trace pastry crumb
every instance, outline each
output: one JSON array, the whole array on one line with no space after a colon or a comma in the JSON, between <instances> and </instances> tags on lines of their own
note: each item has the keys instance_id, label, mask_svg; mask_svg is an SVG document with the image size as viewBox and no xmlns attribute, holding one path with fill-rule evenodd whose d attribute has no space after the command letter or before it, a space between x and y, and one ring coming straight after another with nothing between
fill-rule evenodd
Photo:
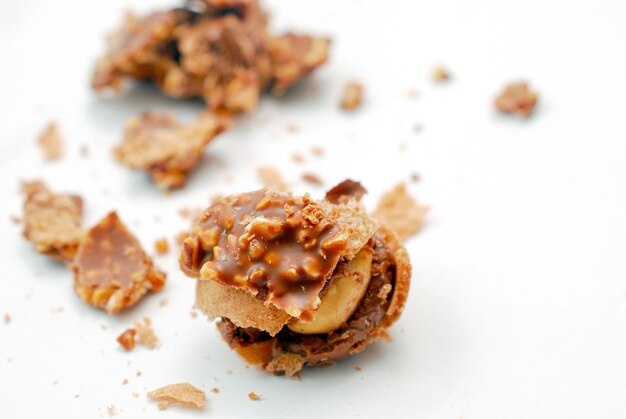
<instances>
[{"instance_id":1,"label":"pastry crumb","mask_svg":"<svg viewBox=\"0 0 626 419\"><path fill-rule=\"evenodd\" d=\"M292 160L296 163L301 164L305 162L304 156L302 154L298 153L294 153L292 156Z\"/></svg>"},{"instance_id":2,"label":"pastry crumb","mask_svg":"<svg viewBox=\"0 0 626 419\"><path fill-rule=\"evenodd\" d=\"M50 310L51 313L59 313L63 312L64 308L61 306L55 306L57 307L52 307Z\"/></svg>"},{"instance_id":3,"label":"pastry crumb","mask_svg":"<svg viewBox=\"0 0 626 419\"><path fill-rule=\"evenodd\" d=\"M423 224L428 208L417 203L408 193L404 183L400 183L393 189L382 196L373 214L381 223L389 228L396 233L401 240L405 240L420 230Z\"/></svg>"},{"instance_id":4,"label":"pastry crumb","mask_svg":"<svg viewBox=\"0 0 626 419\"><path fill-rule=\"evenodd\" d=\"M312 173L305 173L301 176L304 181L313 185L323 185L323 183L322 179L318 176Z\"/></svg>"},{"instance_id":5,"label":"pastry crumb","mask_svg":"<svg viewBox=\"0 0 626 419\"><path fill-rule=\"evenodd\" d=\"M168 253L169 249L169 244L167 238L163 237L155 241L155 249L158 254L164 254Z\"/></svg>"},{"instance_id":6,"label":"pastry crumb","mask_svg":"<svg viewBox=\"0 0 626 419\"><path fill-rule=\"evenodd\" d=\"M261 397L257 394L254 392L250 392L248 395L249 399L254 401L258 401L261 400Z\"/></svg>"},{"instance_id":7,"label":"pastry crumb","mask_svg":"<svg viewBox=\"0 0 626 419\"><path fill-rule=\"evenodd\" d=\"M137 398L141 395L140 394L136 392L132 392L134 393L131 393L132 397Z\"/></svg>"},{"instance_id":8,"label":"pastry crumb","mask_svg":"<svg viewBox=\"0 0 626 419\"><path fill-rule=\"evenodd\" d=\"M325 155L325 151L322 147L318 146L315 146L311 147L310 151L313 156L321 158L322 157Z\"/></svg>"},{"instance_id":9,"label":"pastry crumb","mask_svg":"<svg viewBox=\"0 0 626 419\"><path fill-rule=\"evenodd\" d=\"M410 180L415 183L419 182L420 178L419 174L415 172L412 172L410 175Z\"/></svg>"},{"instance_id":10,"label":"pastry crumb","mask_svg":"<svg viewBox=\"0 0 626 419\"><path fill-rule=\"evenodd\" d=\"M50 122L43 130L38 139L38 143L43 155L46 160L56 160L61 158L63 154L63 139L58 124L55 122Z\"/></svg>"},{"instance_id":11,"label":"pastry crumb","mask_svg":"<svg viewBox=\"0 0 626 419\"><path fill-rule=\"evenodd\" d=\"M166 306L168 304L169 300L167 297L162 298L159 302L159 306L162 307Z\"/></svg>"},{"instance_id":12,"label":"pastry crumb","mask_svg":"<svg viewBox=\"0 0 626 419\"><path fill-rule=\"evenodd\" d=\"M193 310L190 310L189 314L192 319L193 319L197 318L198 314L198 312L197 311L192 309Z\"/></svg>"},{"instance_id":13,"label":"pastry crumb","mask_svg":"<svg viewBox=\"0 0 626 419\"><path fill-rule=\"evenodd\" d=\"M215 387L211 389L211 392L215 393L217 393L215 394L220 393L220 389Z\"/></svg>"},{"instance_id":14,"label":"pastry crumb","mask_svg":"<svg viewBox=\"0 0 626 419\"><path fill-rule=\"evenodd\" d=\"M111 404L111 405L107 407L107 411L110 417L117 415L117 409L115 405Z\"/></svg>"},{"instance_id":15,"label":"pastry crumb","mask_svg":"<svg viewBox=\"0 0 626 419\"><path fill-rule=\"evenodd\" d=\"M90 152L88 146L84 144L82 144L79 149L79 155L84 158L88 157Z\"/></svg>"},{"instance_id":16,"label":"pastry crumb","mask_svg":"<svg viewBox=\"0 0 626 419\"><path fill-rule=\"evenodd\" d=\"M130 381L126 378L122 381L122 385L127 385L129 382Z\"/></svg>"},{"instance_id":17,"label":"pastry crumb","mask_svg":"<svg viewBox=\"0 0 626 419\"><path fill-rule=\"evenodd\" d=\"M266 187L274 189L278 191L284 192L288 190L288 186L280 173L276 168L269 166L262 166L257 169L257 173L261 181Z\"/></svg>"},{"instance_id":18,"label":"pastry crumb","mask_svg":"<svg viewBox=\"0 0 626 419\"><path fill-rule=\"evenodd\" d=\"M431 76L433 80L437 82L441 82L450 80L450 75L449 71L445 68L441 66L438 66L433 69Z\"/></svg>"},{"instance_id":19,"label":"pastry crumb","mask_svg":"<svg viewBox=\"0 0 626 419\"><path fill-rule=\"evenodd\" d=\"M361 105L363 90L363 85L359 83L355 82L349 82L343 87L342 98L340 104L342 109L351 111L357 109Z\"/></svg>"},{"instance_id":20,"label":"pastry crumb","mask_svg":"<svg viewBox=\"0 0 626 419\"><path fill-rule=\"evenodd\" d=\"M127 351L131 351L135 346L135 336L137 332L135 329L130 328L125 330L122 334L118 336L117 340L120 345Z\"/></svg>"},{"instance_id":21,"label":"pastry crumb","mask_svg":"<svg viewBox=\"0 0 626 419\"><path fill-rule=\"evenodd\" d=\"M362 367L361 367L357 365L354 367L355 370L360 372L361 370L362 372Z\"/></svg>"},{"instance_id":22,"label":"pastry crumb","mask_svg":"<svg viewBox=\"0 0 626 419\"><path fill-rule=\"evenodd\" d=\"M299 131L299 127L295 124L291 123L289 124L287 124L286 128L287 132L292 133L296 133Z\"/></svg>"},{"instance_id":23,"label":"pastry crumb","mask_svg":"<svg viewBox=\"0 0 626 419\"><path fill-rule=\"evenodd\" d=\"M419 96L419 92L417 90L413 89L407 92L407 97L410 99L415 99Z\"/></svg>"},{"instance_id":24,"label":"pastry crumb","mask_svg":"<svg viewBox=\"0 0 626 419\"><path fill-rule=\"evenodd\" d=\"M133 322L133 327L137 330L138 339L140 342L152 350L157 345L158 339L152 327L152 323L149 317L144 317L143 323L137 321Z\"/></svg>"},{"instance_id":25,"label":"pastry crumb","mask_svg":"<svg viewBox=\"0 0 626 419\"><path fill-rule=\"evenodd\" d=\"M148 397L151 399L159 402L158 406L160 410L166 409L171 405L178 405L184 407L199 409L204 408L206 404L206 397L204 391L201 390L188 383L179 383L175 384L167 385L158 389L148 392Z\"/></svg>"},{"instance_id":26,"label":"pastry crumb","mask_svg":"<svg viewBox=\"0 0 626 419\"><path fill-rule=\"evenodd\" d=\"M528 84L524 82L517 82L507 85L505 88L495 100L495 107L503 113L513 114L519 117L526 118L530 116L534 109L537 101L537 94L529 88Z\"/></svg>"},{"instance_id":27,"label":"pastry crumb","mask_svg":"<svg viewBox=\"0 0 626 419\"><path fill-rule=\"evenodd\" d=\"M5 313L3 319L5 324L9 324L12 320L12 317L9 312Z\"/></svg>"},{"instance_id":28,"label":"pastry crumb","mask_svg":"<svg viewBox=\"0 0 626 419\"><path fill-rule=\"evenodd\" d=\"M135 374L137 378L138 377L142 376L142 371L138 370L137 369Z\"/></svg>"}]
</instances>

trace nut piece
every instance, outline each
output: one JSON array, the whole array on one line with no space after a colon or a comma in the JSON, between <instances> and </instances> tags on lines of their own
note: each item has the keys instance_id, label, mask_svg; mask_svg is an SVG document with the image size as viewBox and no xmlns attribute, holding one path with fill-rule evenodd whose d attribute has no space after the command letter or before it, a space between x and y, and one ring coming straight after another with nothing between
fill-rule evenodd
<instances>
[{"instance_id":1,"label":"nut piece","mask_svg":"<svg viewBox=\"0 0 626 419\"><path fill-rule=\"evenodd\" d=\"M117 314L122 310L136 304L146 293L159 291L163 287L166 278L165 274L153 266L152 259L146 255L137 239L132 235L122 223L115 212L111 212L87 233L79 248L71 268L74 272L74 286L76 291L83 300L95 307L104 309L108 314Z\"/></svg>"},{"instance_id":2,"label":"nut piece","mask_svg":"<svg viewBox=\"0 0 626 419\"><path fill-rule=\"evenodd\" d=\"M61 158L63 154L63 139L58 126L57 122L50 122L45 128L39 137L38 142L45 159L50 160L55 160Z\"/></svg>"},{"instance_id":3,"label":"nut piece","mask_svg":"<svg viewBox=\"0 0 626 419\"><path fill-rule=\"evenodd\" d=\"M135 346L135 340L136 330L130 328L126 330L119 336L118 336L117 340L123 348L127 351L131 351Z\"/></svg>"},{"instance_id":4,"label":"nut piece","mask_svg":"<svg viewBox=\"0 0 626 419\"><path fill-rule=\"evenodd\" d=\"M400 183L393 189L382 196L376 209L373 214L381 223L395 232L401 240L405 240L420 230L423 224L425 216L429 208L419 204L408 194L405 183Z\"/></svg>"},{"instance_id":5,"label":"nut piece","mask_svg":"<svg viewBox=\"0 0 626 419\"><path fill-rule=\"evenodd\" d=\"M158 405L159 409L162 410L166 409L171 405L177 405L189 408L201 409L205 407L206 403L206 397L204 391L203 391L188 383L179 383L175 384L171 384L149 392L148 397L153 400L160 401Z\"/></svg>"},{"instance_id":6,"label":"nut piece","mask_svg":"<svg viewBox=\"0 0 626 419\"><path fill-rule=\"evenodd\" d=\"M354 110L361 105L361 100L362 96L363 88L362 84L355 82L348 82L344 87L344 88L340 105L344 110Z\"/></svg>"},{"instance_id":7,"label":"nut piece","mask_svg":"<svg viewBox=\"0 0 626 419\"><path fill-rule=\"evenodd\" d=\"M365 247L349 264L346 272L333 277L329 288L322 297L319 307L311 313L311 320L297 319L288 325L289 329L299 334L315 334L328 333L341 327L353 314L364 295L370 282L372 262L372 250Z\"/></svg>"},{"instance_id":8,"label":"nut piece","mask_svg":"<svg viewBox=\"0 0 626 419\"><path fill-rule=\"evenodd\" d=\"M207 144L227 127L229 123L229 118L224 116L205 112L198 119L188 126L183 126L172 115L164 114L145 113L128 121L123 143L114 149L114 154L118 161L132 168L147 170L155 184L164 189L171 189L183 187L189 172L195 167Z\"/></svg>"},{"instance_id":9,"label":"nut piece","mask_svg":"<svg viewBox=\"0 0 626 419\"><path fill-rule=\"evenodd\" d=\"M504 113L510 113L520 117L528 117L533 111L537 101L537 94L531 90L525 82L510 83L495 100L495 105L497 109Z\"/></svg>"},{"instance_id":10,"label":"nut piece","mask_svg":"<svg viewBox=\"0 0 626 419\"><path fill-rule=\"evenodd\" d=\"M24 226L23 236L35 244L35 248L37 252L58 260L69 261L75 256L78 247L84 235L81 225L82 215L82 200L78 195L54 194L41 181L23 183L22 191L26 197L23 207L24 214L22 222Z\"/></svg>"}]
</instances>

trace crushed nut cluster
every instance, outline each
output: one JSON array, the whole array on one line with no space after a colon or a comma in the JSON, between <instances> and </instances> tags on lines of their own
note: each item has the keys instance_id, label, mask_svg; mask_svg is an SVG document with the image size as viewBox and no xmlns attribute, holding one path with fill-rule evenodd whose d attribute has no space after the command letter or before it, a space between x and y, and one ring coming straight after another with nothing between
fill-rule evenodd
<instances>
[{"instance_id":1,"label":"crushed nut cluster","mask_svg":"<svg viewBox=\"0 0 626 419\"><path fill-rule=\"evenodd\" d=\"M155 184L164 189L170 189L182 187L185 183L189 172L195 167L207 144L228 126L228 118L216 114L204 113L188 126L181 125L177 119L171 115L165 114L144 113L140 116L131 119L127 124L124 140L122 144L115 148L114 153L118 161L132 168L148 170Z\"/></svg>"},{"instance_id":2,"label":"crushed nut cluster","mask_svg":"<svg viewBox=\"0 0 626 419\"><path fill-rule=\"evenodd\" d=\"M537 101L537 94L529 88L528 84L522 82L508 84L500 95L495 100L495 105L498 110L504 113L510 113L523 118L528 117L533 111Z\"/></svg>"},{"instance_id":3,"label":"crushed nut cluster","mask_svg":"<svg viewBox=\"0 0 626 419\"><path fill-rule=\"evenodd\" d=\"M40 181L24 183L22 190L26 197L23 208L24 213L22 222L24 226L23 236L35 244L36 251L58 260L68 261L73 258L83 237L84 233L81 227L83 201L79 196L53 193Z\"/></svg>"},{"instance_id":4,"label":"crushed nut cluster","mask_svg":"<svg viewBox=\"0 0 626 419\"><path fill-rule=\"evenodd\" d=\"M122 310L135 304L147 293L159 291L165 283L165 274L154 267L151 258L146 255L137 239L131 234L120 220L115 212L111 212L98 224L89 230L79 248L71 267L74 272L74 286L76 291L84 301L98 308L102 308L110 314L117 314Z\"/></svg>"},{"instance_id":5,"label":"crushed nut cluster","mask_svg":"<svg viewBox=\"0 0 626 419\"><path fill-rule=\"evenodd\" d=\"M267 31L267 18L256 0L198 0L187 2L186 7L153 13L144 17L128 16L122 28L110 37L108 52L97 64L92 81L93 88L97 90L108 88L120 90L125 78L151 80L167 94L174 97L200 97L205 99L210 109L223 109L231 111L250 111L256 108L261 92L269 88L276 94L280 94L292 85L326 61L329 43L327 39L289 33L282 36L272 36Z\"/></svg>"},{"instance_id":6,"label":"crushed nut cluster","mask_svg":"<svg viewBox=\"0 0 626 419\"><path fill-rule=\"evenodd\" d=\"M318 296L348 245L348 234L330 219L321 207L307 196L300 198L265 190L255 192L230 196L211 206L201 217L188 238L184 241L181 257L181 268L189 276L244 288L291 315L297 317L316 308L320 301Z\"/></svg>"}]
</instances>

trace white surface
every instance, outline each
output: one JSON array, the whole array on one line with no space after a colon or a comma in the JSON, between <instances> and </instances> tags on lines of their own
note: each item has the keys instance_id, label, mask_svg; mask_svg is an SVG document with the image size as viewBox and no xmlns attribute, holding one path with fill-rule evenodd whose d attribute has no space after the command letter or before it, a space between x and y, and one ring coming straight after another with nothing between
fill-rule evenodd
<instances>
[{"instance_id":1,"label":"white surface","mask_svg":"<svg viewBox=\"0 0 626 419\"><path fill-rule=\"evenodd\" d=\"M190 120L202 104L164 99L156 90L140 86L121 98L96 97L87 87L93 59L103 51L103 35L118 22L126 6L145 11L159 5L125 0L94 2L68 1L1 2L0 11L2 58L0 93L0 316L10 312L13 322L0 325L0 418L79 418L107 416L106 407L114 403L121 417L269 417L572 418L626 418L626 100L626 3L622 1L458 1L386 2L364 1L268 2L275 28L313 31L333 37L332 61L307 84L283 99L266 98L256 114L243 117L208 148L207 157L184 190L165 197L142 176L114 163L110 148L120 140L124 119L146 109L171 111ZM176 213L183 206L205 205L212 194L243 191L259 187L254 168L264 163L280 167L299 192L323 193L298 181L305 169L323 176L328 186L347 177L361 179L371 192L365 202L371 207L382 192L417 170L423 179L410 190L433 208L424 231L407 243L415 267L411 293L403 318L393 328L394 342L376 344L360 355L329 368L304 371L302 382L266 375L245 367L201 316L192 320L193 282L178 271L174 254L155 259L169 274L167 288L117 319L87 307L74 295L70 271L35 254L8 217L21 211L17 180L42 177L55 189L84 194L87 226L115 208L150 251L155 237L172 237L187 225ZM492 110L492 98L507 81L525 77L541 94L536 116L526 122L500 116ZM144 398L146 390L186 380L207 390L219 386L220 394L208 393L208 409L197 413L175 408L162 412ZM140 346L130 353L122 352L114 339L131 321L150 315L163 346L152 352ZM35 144L35 137L49 119L58 119L67 141L68 156L60 163L43 163ZM353 115L337 111L338 91L350 76L365 81L366 105ZM453 81L435 86L428 76L438 62L451 69ZM322 145L328 153L320 160L309 153L311 145ZM304 166L295 165L289 157L297 150L308 158ZM81 143L89 146L91 156L82 159L78 152ZM260 403L247 400L250 390L262 395ZM411 88L420 91L417 100L406 97ZM298 124L299 133L288 133L287 124ZM416 122L425 126L419 135L412 131ZM164 308L157 304L164 296L170 301Z\"/></svg>"}]
</instances>

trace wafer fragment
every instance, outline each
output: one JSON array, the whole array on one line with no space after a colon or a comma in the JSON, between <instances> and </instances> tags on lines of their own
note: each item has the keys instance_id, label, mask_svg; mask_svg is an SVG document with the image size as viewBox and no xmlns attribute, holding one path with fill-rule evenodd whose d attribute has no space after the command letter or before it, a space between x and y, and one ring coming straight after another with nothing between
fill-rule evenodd
<instances>
[{"instance_id":1,"label":"wafer fragment","mask_svg":"<svg viewBox=\"0 0 626 419\"><path fill-rule=\"evenodd\" d=\"M55 122L50 122L43 130L38 139L38 143L45 159L50 160L55 160L62 157L64 148L63 139L58 124Z\"/></svg>"},{"instance_id":2,"label":"wafer fragment","mask_svg":"<svg viewBox=\"0 0 626 419\"><path fill-rule=\"evenodd\" d=\"M383 195L380 200L373 214L381 223L391 229L399 236L401 240L405 240L420 230L423 224L428 208L419 204L408 194L405 183L401 183Z\"/></svg>"},{"instance_id":3,"label":"wafer fragment","mask_svg":"<svg viewBox=\"0 0 626 419\"><path fill-rule=\"evenodd\" d=\"M504 113L508 113L513 114L519 117L525 118L530 116L534 109L537 101L537 94L529 88L528 84L524 82L517 82L507 85L497 98L495 100L495 105L498 110Z\"/></svg>"},{"instance_id":4,"label":"wafer fragment","mask_svg":"<svg viewBox=\"0 0 626 419\"><path fill-rule=\"evenodd\" d=\"M167 409L171 405L176 405L188 408L201 409L205 407L206 403L206 397L205 392L188 383L177 383L168 385L149 392L148 397L153 400L159 401L158 407L161 410Z\"/></svg>"}]
</instances>

